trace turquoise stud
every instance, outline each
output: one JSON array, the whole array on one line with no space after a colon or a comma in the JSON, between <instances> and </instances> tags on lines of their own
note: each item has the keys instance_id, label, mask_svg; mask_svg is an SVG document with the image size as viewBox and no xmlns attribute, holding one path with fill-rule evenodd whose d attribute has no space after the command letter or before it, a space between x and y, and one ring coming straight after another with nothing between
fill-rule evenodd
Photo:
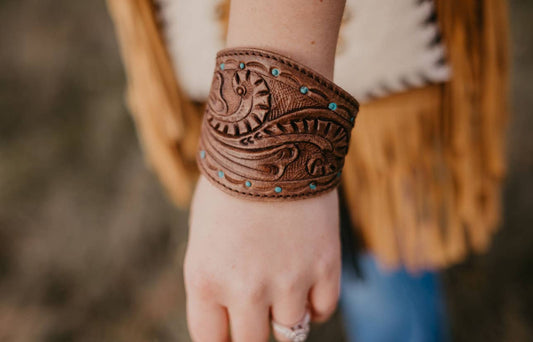
<instances>
[{"instance_id":1,"label":"turquoise stud","mask_svg":"<svg viewBox=\"0 0 533 342\"><path fill-rule=\"evenodd\" d=\"M250 181L246 181L245 184L245 186L249 188L250 186L251 188L252 183Z\"/></svg>"},{"instance_id":2,"label":"turquoise stud","mask_svg":"<svg viewBox=\"0 0 533 342\"><path fill-rule=\"evenodd\" d=\"M355 117L351 117L350 120L352 123L355 121Z\"/></svg>"},{"instance_id":3,"label":"turquoise stud","mask_svg":"<svg viewBox=\"0 0 533 342\"><path fill-rule=\"evenodd\" d=\"M224 70L225 66L225 64L223 63L220 64L220 69L223 70Z\"/></svg>"},{"instance_id":4,"label":"turquoise stud","mask_svg":"<svg viewBox=\"0 0 533 342\"><path fill-rule=\"evenodd\" d=\"M330 104L329 102L328 108L331 110L336 110L337 108L337 104L333 102L331 102Z\"/></svg>"},{"instance_id":5,"label":"turquoise stud","mask_svg":"<svg viewBox=\"0 0 533 342\"><path fill-rule=\"evenodd\" d=\"M337 174L337 178L340 178L342 173L340 170Z\"/></svg>"},{"instance_id":6,"label":"turquoise stud","mask_svg":"<svg viewBox=\"0 0 533 342\"><path fill-rule=\"evenodd\" d=\"M242 61L239 65L240 69L244 69L245 67L245 65Z\"/></svg>"},{"instance_id":7,"label":"turquoise stud","mask_svg":"<svg viewBox=\"0 0 533 342\"><path fill-rule=\"evenodd\" d=\"M201 152L200 150L200 157L201 159L205 159L206 155L206 151L202 150Z\"/></svg>"},{"instance_id":8,"label":"turquoise stud","mask_svg":"<svg viewBox=\"0 0 533 342\"><path fill-rule=\"evenodd\" d=\"M280 70L276 68L274 68L273 70L272 68L271 74L276 77L279 76L280 72Z\"/></svg>"},{"instance_id":9,"label":"turquoise stud","mask_svg":"<svg viewBox=\"0 0 533 342\"><path fill-rule=\"evenodd\" d=\"M275 187L274 191L277 193L281 193L282 192L282 188L278 186L279 187Z\"/></svg>"},{"instance_id":10,"label":"turquoise stud","mask_svg":"<svg viewBox=\"0 0 533 342\"><path fill-rule=\"evenodd\" d=\"M303 94L307 94L309 89L305 86L303 86L300 88L300 92Z\"/></svg>"},{"instance_id":11,"label":"turquoise stud","mask_svg":"<svg viewBox=\"0 0 533 342\"><path fill-rule=\"evenodd\" d=\"M310 183L309 186L311 190L315 190L317 186L316 185L315 183Z\"/></svg>"},{"instance_id":12,"label":"turquoise stud","mask_svg":"<svg viewBox=\"0 0 533 342\"><path fill-rule=\"evenodd\" d=\"M220 178L224 178L224 172L222 171L218 171L218 177Z\"/></svg>"}]
</instances>

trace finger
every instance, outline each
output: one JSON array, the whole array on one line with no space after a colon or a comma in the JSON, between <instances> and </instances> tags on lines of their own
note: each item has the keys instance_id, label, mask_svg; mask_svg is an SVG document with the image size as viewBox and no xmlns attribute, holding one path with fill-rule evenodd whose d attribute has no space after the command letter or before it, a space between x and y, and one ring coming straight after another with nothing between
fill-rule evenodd
<instances>
[{"instance_id":1,"label":"finger","mask_svg":"<svg viewBox=\"0 0 533 342\"><path fill-rule=\"evenodd\" d=\"M293 293L295 294L288 293L283 296L279 300L275 300L272 306L272 319L273 321L286 327L291 327L301 322L305 316L308 309L308 296L309 292L308 289L299 293ZM274 329L273 333L278 341L290 341L288 338Z\"/></svg>"},{"instance_id":2,"label":"finger","mask_svg":"<svg viewBox=\"0 0 533 342\"><path fill-rule=\"evenodd\" d=\"M336 276L331 278L321 280L311 289L309 298L313 321L318 322L323 322L329 319L334 312L337 306L340 293L340 276Z\"/></svg>"},{"instance_id":3,"label":"finger","mask_svg":"<svg viewBox=\"0 0 533 342\"><path fill-rule=\"evenodd\" d=\"M264 342L268 341L270 331L269 330L269 313L268 306L263 305L261 306L248 306L232 310L230 307L230 321L232 341L235 342L247 342L251 341Z\"/></svg>"},{"instance_id":4,"label":"finger","mask_svg":"<svg viewBox=\"0 0 533 342\"><path fill-rule=\"evenodd\" d=\"M209 302L202 299L196 298L189 296L187 300L187 313L189 330L191 337L194 342L225 342L229 341L229 337L228 328L229 327L227 311L224 307L213 302Z\"/></svg>"}]
</instances>

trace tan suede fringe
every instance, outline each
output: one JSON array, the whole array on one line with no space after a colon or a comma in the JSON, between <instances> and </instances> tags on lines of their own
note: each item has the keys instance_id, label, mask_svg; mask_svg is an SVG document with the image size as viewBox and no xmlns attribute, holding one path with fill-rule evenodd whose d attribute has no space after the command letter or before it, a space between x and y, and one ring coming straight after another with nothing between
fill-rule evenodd
<instances>
[{"instance_id":1,"label":"tan suede fringe","mask_svg":"<svg viewBox=\"0 0 533 342\"><path fill-rule=\"evenodd\" d=\"M500 221L500 188L505 171L504 152L504 135L507 112L508 33L506 1L501 0L437 0L439 20L453 70L452 80L444 85L434 85L392 96L362 106L353 136L343 175L344 191L353 220L370 250L377 255L385 267L405 266L412 271L441 267L462 260L470 249L480 253L486 249ZM176 80L151 0L108 0L119 38L128 76L128 99L147 158L176 204L183 206L187 205L197 173L194 161L200 118L200 108L186 99Z\"/></svg>"},{"instance_id":2,"label":"tan suede fringe","mask_svg":"<svg viewBox=\"0 0 533 342\"><path fill-rule=\"evenodd\" d=\"M441 267L462 260L470 247L477 252L485 251L500 220L500 188L505 171L504 154L504 134L507 115L508 76L507 35L507 10L505 2L500 0L437 0L439 20L453 70L452 81L442 86L431 86L386 98L361 107L345 168L345 191L353 220L360 229L367 245L379 258L385 266L395 267L403 263L410 271Z\"/></svg>"},{"instance_id":3,"label":"tan suede fringe","mask_svg":"<svg viewBox=\"0 0 533 342\"><path fill-rule=\"evenodd\" d=\"M162 37L156 15L156 11L151 0L108 0L108 6L115 24L128 79L128 90L127 94L128 104L132 113L147 162L154 169L170 196L177 205L184 207L188 205L193 191L198 172L195 161L196 146L198 141L202 106L193 104L183 93L174 75L172 64Z\"/></svg>"}]
</instances>

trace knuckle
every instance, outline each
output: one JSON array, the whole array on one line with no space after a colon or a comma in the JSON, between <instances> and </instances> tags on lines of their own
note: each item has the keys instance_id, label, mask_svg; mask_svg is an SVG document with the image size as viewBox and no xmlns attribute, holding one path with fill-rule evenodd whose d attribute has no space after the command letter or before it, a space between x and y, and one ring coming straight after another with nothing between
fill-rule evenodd
<instances>
[{"instance_id":1,"label":"knuckle","mask_svg":"<svg viewBox=\"0 0 533 342\"><path fill-rule=\"evenodd\" d=\"M340 260L337 256L332 253L328 254L324 254L317 260L316 265L316 269L319 275L324 277L325 276L329 276L341 271L340 270Z\"/></svg>"},{"instance_id":2,"label":"knuckle","mask_svg":"<svg viewBox=\"0 0 533 342\"><path fill-rule=\"evenodd\" d=\"M304 277L296 272L291 274L287 274L281 277L277 281L277 289L282 293L290 295L296 293L301 289Z\"/></svg>"},{"instance_id":3,"label":"knuckle","mask_svg":"<svg viewBox=\"0 0 533 342\"><path fill-rule=\"evenodd\" d=\"M266 293L266 286L262 282L256 281L242 281L239 285L235 287L235 295L240 298L244 301L248 303L259 303L264 301Z\"/></svg>"},{"instance_id":4,"label":"knuckle","mask_svg":"<svg viewBox=\"0 0 533 342\"><path fill-rule=\"evenodd\" d=\"M323 312L323 313L316 314L313 320L318 323L323 323L329 320L332 316L336 309L336 304L331 310Z\"/></svg>"},{"instance_id":5,"label":"knuckle","mask_svg":"<svg viewBox=\"0 0 533 342\"><path fill-rule=\"evenodd\" d=\"M207 274L199 271L194 272L185 272L185 284L188 291L191 291L203 297L207 297L211 294L213 287L212 282Z\"/></svg>"},{"instance_id":6,"label":"knuckle","mask_svg":"<svg viewBox=\"0 0 533 342\"><path fill-rule=\"evenodd\" d=\"M336 300L332 300L324 305L324 307L319 308L315 308L313 315L314 321L321 323L326 321L333 315L336 310L338 305L338 301Z\"/></svg>"},{"instance_id":7,"label":"knuckle","mask_svg":"<svg viewBox=\"0 0 533 342\"><path fill-rule=\"evenodd\" d=\"M336 310L338 305L339 293L338 287L334 286L330 284L331 287L326 292L316 293L313 294L312 303L313 315L313 319L318 322L323 322L330 318Z\"/></svg>"}]
</instances>

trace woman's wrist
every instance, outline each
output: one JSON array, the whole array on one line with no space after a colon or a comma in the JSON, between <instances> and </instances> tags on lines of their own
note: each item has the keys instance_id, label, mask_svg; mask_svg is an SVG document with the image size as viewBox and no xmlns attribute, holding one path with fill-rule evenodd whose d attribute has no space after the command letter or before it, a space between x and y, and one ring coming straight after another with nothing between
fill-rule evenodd
<instances>
[{"instance_id":1,"label":"woman's wrist","mask_svg":"<svg viewBox=\"0 0 533 342\"><path fill-rule=\"evenodd\" d=\"M326 3L306 0L258 0L251 2L233 0L231 6L228 33L228 47L217 54L215 74L205 114L197 159L201 172L220 189L235 196L258 200L294 200L319 196L338 186L358 106L357 100L330 81L333 71L336 42L344 4L343 0L332 0Z\"/></svg>"},{"instance_id":2,"label":"woman's wrist","mask_svg":"<svg viewBox=\"0 0 533 342\"><path fill-rule=\"evenodd\" d=\"M344 0L256 0L252 2L245 0L232 0L231 5L227 41L227 47L256 47L276 52L289 57L315 70L331 80L333 75L334 60L338 34L345 2Z\"/></svg>"}]
</instances>

